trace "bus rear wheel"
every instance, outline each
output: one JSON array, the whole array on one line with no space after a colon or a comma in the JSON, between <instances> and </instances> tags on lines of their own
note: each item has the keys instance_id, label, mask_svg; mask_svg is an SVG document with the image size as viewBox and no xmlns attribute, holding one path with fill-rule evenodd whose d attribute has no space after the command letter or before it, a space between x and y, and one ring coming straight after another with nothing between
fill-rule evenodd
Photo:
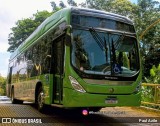
<instances>
[{"instance_id":1,"label":"bus rear wheel","mask_svg":"<svg viewBox=\"0 0 160 126\"><path fill-rule=\"evenodd\" d=\"M22 104L24 102L22 100L18 100L14 98L14 88L12 88L11 93L11 100L12 104Z\"/></svg>"},{"instance_id":2,"label":"bus rear wheel","mask_svg":"<svg viewBox=\"0 0 160 126\"><path fill-rule=\"evenodd\" d=\"M43 114L45 106L44 101L44 93L42 87L40 87L38 91L37 101L37 105L38 111L42 112Z\"/></svg>"}]
</instances>

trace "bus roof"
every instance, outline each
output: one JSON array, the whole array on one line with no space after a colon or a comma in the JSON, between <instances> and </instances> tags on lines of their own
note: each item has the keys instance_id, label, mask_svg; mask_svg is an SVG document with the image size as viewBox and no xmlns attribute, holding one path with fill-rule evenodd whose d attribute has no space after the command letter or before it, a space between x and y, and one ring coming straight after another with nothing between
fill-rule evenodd
<instances>
[{"instance_id":1,"label":"bus roof","mask_svg":"<svg viewBox=\"0 0 160 126\"><path fill-rule=\"evenodd\" d=\"M36 41L45 36L45 34L52 30L55 27L64 21L68 24L70 23L70 18L68 18L70 15L70 13L89 16L97 17L106 18L119 21L124 22L128 24L132 24L132 21L125 17L120 15L103 11L99 10L85 8L69 7L70 8L65 8L58 11L53 14L49 17L39 26L37 28L21 45L17 48L11 56L10 59L11 60L13 59L22 52L26 50L28 47L33 45Z\"/></svg>"},{"instance_id":2,"label":"bus roof","mask_svg":"<svg viewBox=\"0 0 160 126\"><path fill-rule=\"evenodd\" d=\"M124 22L128 24L133 24L133 22L128 18L124 16L109 12L104 11L102 10L98 10L86 8L82 8L72 7L71 9L72 13L78 14L81 15L86 15L96 17L105 18L119 21Z\"/></svg>"}]
</instances>

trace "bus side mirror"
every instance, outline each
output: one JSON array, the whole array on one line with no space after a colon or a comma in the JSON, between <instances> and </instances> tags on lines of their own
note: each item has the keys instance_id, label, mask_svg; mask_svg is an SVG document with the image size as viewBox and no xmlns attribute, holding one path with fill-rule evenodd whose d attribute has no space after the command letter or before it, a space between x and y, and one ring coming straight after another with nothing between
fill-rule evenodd
<instances>
[{"instance_id":1,"label":"bus side mirror","mask_svg":"<svg viewBox=\"0 0 160 126\"><path fill-rule=\"evenodd\" d=\"M71 44L71 36L67 34L65 36L65 42L67 46L70 46Z\"/></svg>"},{"instance_id":2,"label":"bus side mirror","mask_svg":"<svg viewBox=\"0 0 160 126\"><path fill-rule=\"evenodd\" d=\"M72 26L70 25L65 25L64 31L66 32L65 37L65 42L67 46L70 46L71 44L71 34L67 34L69 33L67 32L71 33L72 29Z\"/></svg>"},{"instance_id":3,"label":"bus side mirror","mask_svg":"<svg viewBox=\"0 0 160 126\"><path fill-rule=\"evenodd\" d=\"M51 56L52 55L47 55L45 59L48 59L49 58L50 60Z\"/></svg>"},{"instance_id":4,"label":"bus side mirror","mask_svg":"<svg viewBox=\"0 0 160 126\"><path fill-rule=\"evenodd\" d=\"M64 31L65 30L69 30L67 29L72 30L72 26L70 25L65 25Z\"/></svg>"},{"instance_id":5,"label":"bus side mirror","mask_svg":"<svg viewBox=\"0 0 160 126\"><path fill-rule=\"evenodd\" d=\"M67 46L70 46L71 42L71 34L67 34L67 32L65 36L65 41ZM70 30L71 33L72 31L72 26L70 25L66 25L65 28L65 30Z\"/></svg>"}]
</instances>

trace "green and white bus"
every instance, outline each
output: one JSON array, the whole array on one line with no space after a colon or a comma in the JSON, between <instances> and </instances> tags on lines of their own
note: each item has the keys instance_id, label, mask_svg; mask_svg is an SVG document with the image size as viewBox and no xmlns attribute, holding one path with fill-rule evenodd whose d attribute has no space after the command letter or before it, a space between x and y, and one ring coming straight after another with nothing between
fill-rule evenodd
<instances>
[{"instance_id":1,"label":"green and white bus","mask_svg":"<svg viewBox=\"0 0 160 126\"><path fill-rule=\"evenodd\" d=\"M115 14L97 10L80 8L70 7L71 8L66 8L59 11L50 16L22 43L11 56L9 62L7 90L7 95L12 98L12 103L22 103L25 101L35 102L37 105L39 110L42 111L45 105L48 105L67 108L85 108L90 111L97 111L104 107L115 106L139 106L141 102L141 95L140 91L141 83L141 67L139 51L139 45L136 37L136 33L132 21L125 17Z\"/></svg>"}]
</instances>

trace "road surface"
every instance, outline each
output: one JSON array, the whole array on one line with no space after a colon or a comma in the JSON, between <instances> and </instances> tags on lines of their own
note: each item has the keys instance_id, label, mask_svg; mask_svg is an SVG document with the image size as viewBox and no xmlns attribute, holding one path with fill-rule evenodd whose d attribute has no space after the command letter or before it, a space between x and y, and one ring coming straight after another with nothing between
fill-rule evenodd
<instances>
[{"instance_id":1,"label":"road surface","mask_svg":"<svg viewBox=\"0 0 160 126\"><path fill-rule=\"evenodd\" d=\"M47 126L98 126L156 126L160 125L160 111L152 111L147 109L143 109L138 107L110 107L104 108L99 112L90 112L89 115L85 116L78 111L74 110L68 110L47 106L47 109L44 114L38 112L34 105L34 104L25 102L27 103L20 104L0 103L0 125L9 126L21 126L25 125L31 126L29 125L36 126Z\"/></svg>"}]
</instances>

